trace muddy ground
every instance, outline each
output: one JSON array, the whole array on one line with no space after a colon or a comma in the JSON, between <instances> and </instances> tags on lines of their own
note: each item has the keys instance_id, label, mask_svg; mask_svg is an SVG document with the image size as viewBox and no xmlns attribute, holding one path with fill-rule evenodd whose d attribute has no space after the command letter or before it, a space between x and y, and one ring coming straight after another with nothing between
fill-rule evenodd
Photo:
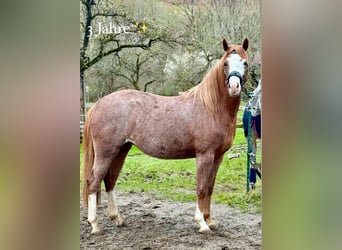
<instances>
[{"instance_id":1,"label":"muddy ground","mask_svg":"<svg viewBox=\"0 0 342 250\"><path fill-rule=\"evenodd\" d=\"M114 221L109 220L107 209L107 201L106 194L102 192L102 203L98 208L98 219L102 232L98 235L90 235L91 227L87 220L87 210L80 203L80 249L106 249L176 249L185 250L198 249L241 249L245 250L262 248L261 241L261 215L252 213L243 213L239 209L233 208L223 205L212 204L212 215L218 225L218 229L210 234L205 235L198 233L199 227L193 220L196 206L195 202L191 203L183 203L156 199L151 194L141 193L116 191L119 209L121 216L126 222L126 227L116 227Z\"/></svg>"}]
</instances>

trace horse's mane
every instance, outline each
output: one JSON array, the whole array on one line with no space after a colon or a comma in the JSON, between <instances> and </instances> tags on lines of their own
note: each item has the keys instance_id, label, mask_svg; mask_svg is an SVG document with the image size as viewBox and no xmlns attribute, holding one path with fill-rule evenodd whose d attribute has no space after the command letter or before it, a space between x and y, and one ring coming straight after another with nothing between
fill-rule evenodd
<instances>
[{"instance_id":1,"label":"horse's mane","mask_svg":"<svg viewBox=\"0 0 342 250\"><path fill-rule=\"evenodd\" d=\"M219 62L206 74L204 78L200 83L194 87L188 90L184 94L186 99L187 98L199 99L204 106L213 114L217 114L219 107L218 103L222 95L222 88L224 88L225 76L223 69L224 62L228 55L234 50L240 55L247 58L247 55L241 45L230 45L229 48Z\"/></svg>"},{"instance_id":2,"label":"horse's mane","mask_svg":"<svg viewBox=\"0 0 342 250\"><path fill-rule=\"evenodd\" d=\"M215 114L218 110L218 103L220 96L220 87L221 83L225 78L223 70L223 63L221 59L205 76L201 83L192 88L185 92L185 97L188 98L199 99L204 106L211 112Z\"/></svg>"}]
</instances>

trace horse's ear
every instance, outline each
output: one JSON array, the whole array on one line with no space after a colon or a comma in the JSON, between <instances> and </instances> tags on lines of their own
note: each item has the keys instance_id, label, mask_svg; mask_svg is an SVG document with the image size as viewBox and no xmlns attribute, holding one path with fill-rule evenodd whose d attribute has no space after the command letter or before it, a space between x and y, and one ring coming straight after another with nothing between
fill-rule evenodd
<instances>
[{"instance_id":1,"label":"horse's ear","mask_svg":"<svg viewBox=\"0 0 342 250\"><path fill-rule=\"evenodd\" d=\"M246 37L243 42L242 46L245 51L247 51L249 45L249 41Z\"/></svg>"},{"instance_id":2,"label":"horse's ear","mask_svg":"<svg viewBox=\"0 0 342 250\"><path fill-rule=\"evenodd\" d=\"M228 44L226 40L227 39L223 39L223 47L224 51L227 51L228 49Z\"/></svg>"}]
</instances>

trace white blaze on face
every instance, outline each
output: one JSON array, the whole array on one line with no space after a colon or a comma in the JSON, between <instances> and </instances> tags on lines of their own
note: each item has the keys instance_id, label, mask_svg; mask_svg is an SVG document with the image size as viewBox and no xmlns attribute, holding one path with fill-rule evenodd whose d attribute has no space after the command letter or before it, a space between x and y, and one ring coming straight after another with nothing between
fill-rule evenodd
<instances>
[{"instance_id":1,"label":"white blaze on face","mask_svg":"<svg viewBox=\"0 0 342 250\"><path fill-rule=\"evenodd\" d=\"M238 72L242 78L244 76L245 68L245 64L246 60L241 58L238 54L231 54L226 60L229 66L229 72L226 72L227 76L233 72ZM228 86L230 95L233 96L239 95L241 91L241 86L242 82L240 82L240 78L234 75L229 78Z\"/></svg>"}]
</instances>

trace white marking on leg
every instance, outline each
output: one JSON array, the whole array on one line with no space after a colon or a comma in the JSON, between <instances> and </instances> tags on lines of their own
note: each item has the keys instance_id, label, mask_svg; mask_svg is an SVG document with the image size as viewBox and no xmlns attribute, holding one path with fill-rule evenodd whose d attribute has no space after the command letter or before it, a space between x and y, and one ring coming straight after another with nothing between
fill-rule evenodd
<instances>
[{"instance_id":1,"label":"white marking on leg","mask_svg":"<svg viewBox=\"0 0 342 250\"><path fill-rule=\"evenodd\" d=\"M116 198L114 190L107 192L108 201L108 205L109 217L113 220L115 220L117 226L121 226L123 225L123 221L120 216L118 212L118 210L116 202Z\"/></svg>"},{"instance_id":2,"label":"white marking on leg","mask_svg":"<svg viewBox=\"0 0 342 250\"><path fill-rule=\"evenodd\" d=\"M96 216L97 205L96 200L96 193L93 193L88 195L88 220L90 223L92 227L92 234L100 232L100 229L96 219L97 219Z\"/></svg>"},{"instance_id":3,"label":"white marking on leg","mask_svg":"<svg viewBox=\"0 0 342 250\"><path fill-rule=\"evenodd\" d=\"M210 229L204 219L203 211L202 213L200 210L198 204L196 206L195 220L199 223L200 227L199 233L200 232L209 232L210 230Z\"/></svg>"}]
</instances>

